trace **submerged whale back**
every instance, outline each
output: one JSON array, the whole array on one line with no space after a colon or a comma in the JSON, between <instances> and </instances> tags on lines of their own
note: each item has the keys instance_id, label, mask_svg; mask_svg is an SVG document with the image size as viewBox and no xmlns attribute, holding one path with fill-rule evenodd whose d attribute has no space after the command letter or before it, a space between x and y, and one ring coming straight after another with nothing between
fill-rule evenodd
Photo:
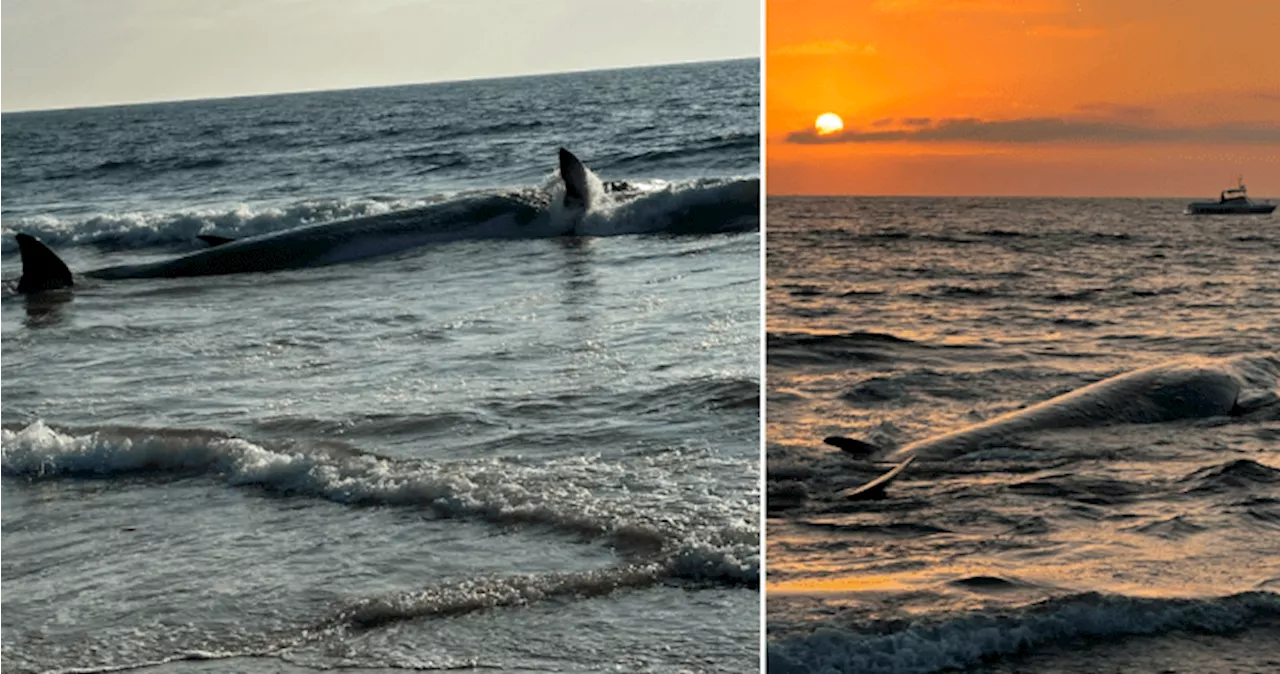
<instances>
[{"instance_id":1,"label":"submerged whale back","mask_svg":"<svg viewBox=\"0 0 1280 674\"><path fill-rule=\"evenodd\" d=\"M889 454L886 459L895 462L914 455L927 459L945 459L1007 443L1031 432L1126 423L1146 424L1226 415L1235 412L1239 404L1261 404L1269 397L1274 402L1276 376L1279 369L1275 355L1224 360L1197 359L1156 365L1102 380L1071 392L957 431L911 443Z\"/></svg>"},{"instance_id":2,"label":"submerged whale back","mask_svg":"<svg viewBox=\"0 0 1280 674\"><path fill-rule=\"evenodd\" d=\"M509 195L478 195L412 209L315 224L274 233L230 241L173 259L148 264L111 267L88 272L87 276L104 279L186 277L272 271L318 266L375 257L427 244L446 242L479 234L502 238L529 229L541 211L541 204Z\"/></svg>"}]
</instances>

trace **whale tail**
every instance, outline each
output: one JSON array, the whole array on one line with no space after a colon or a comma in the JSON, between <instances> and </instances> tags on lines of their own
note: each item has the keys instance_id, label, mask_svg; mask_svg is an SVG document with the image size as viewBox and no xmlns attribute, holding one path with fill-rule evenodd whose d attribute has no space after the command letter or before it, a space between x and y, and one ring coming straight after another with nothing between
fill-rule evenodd
<instances>
[{"instance_id":1,"label":"whale tail","mask_svg":"<svg viewBox=\"0 0 1280 674\"><path fill-rule=\"evenodd\" d=\"M564 183L565 191L563 202L566 207L584 209L588 206L590 191L587 175L587 169L575 155L566 149L560 147L559 154L559 163L560 175Z\"/></svg>"},{"instance_id":2,"label":"whale tail","mask_svg":"<svg viewBox=\"0 0 1280 674\"><path fill-rule=\"evenodd\" d=\"M34 237L23 232L15 235L19 246L22 265L22 275L16 287L17 292L27 294L72 287L74 283L70 270L60 258L44 244Z\"/></svg>"}]
</instances>

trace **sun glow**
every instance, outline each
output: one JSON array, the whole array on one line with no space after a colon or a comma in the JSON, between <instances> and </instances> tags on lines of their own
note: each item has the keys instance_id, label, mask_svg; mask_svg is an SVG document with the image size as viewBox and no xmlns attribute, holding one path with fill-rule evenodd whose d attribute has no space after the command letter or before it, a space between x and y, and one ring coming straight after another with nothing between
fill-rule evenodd
<instances>
[{"instance_id":1,"label":"sun glow","mask_svg":"<svg viewBox=\"0 0 1280 674\"><path fill-rule=\"evenodd\" d=\"M819 135L826 135L836 133L843 130L843 121L837 114L828 112L821 115L815 120L815 129Z\"/></svg>"}]
</instances>

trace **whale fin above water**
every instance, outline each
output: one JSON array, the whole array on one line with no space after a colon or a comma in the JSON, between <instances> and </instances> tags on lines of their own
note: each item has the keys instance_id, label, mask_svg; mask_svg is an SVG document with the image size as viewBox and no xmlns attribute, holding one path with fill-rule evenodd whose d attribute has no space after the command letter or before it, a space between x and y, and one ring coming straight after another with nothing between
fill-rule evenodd
<instances>
[{"instance_id":1,"label":"whale fin above water","mask_svg":"<svg viewBox=\"0 0 1280 674\"><path fill-rule=\"evenodd\" d=\"M216 235L202 234L195 237L212 247L214 247L236 241L234 238L218 236Z\"/></svg>"},{"instance_id":2,"label":"whale fin above water","mask_svg":"<svg viewBox=\"0 0 1280 674\"><path fill-rule=\"evenodd\" d=\"M888 485L894 481L908 465L914 461L916 457L912 456L906 459L887 472L873 480L858 487L841 491L838 495L845 500L869 500L885 498Z\"/></svg>"},{"instance_id":3,"label":"whale fin above water","mask_svg":"<svg viewBox=\"0 0 1280 674\"><path fill-rule=\"evenodd\" d=\"M585 209L588 205L590 191L587 181L587 170L580 160L572 153L566 149L560 147L559 154L559 166L560 174L565 186L564 205L568 207Z\"/></svg>"},{"instance_id":4,"label":"whale fin above water","mask_svg":"<svg viewBox=\"0 0 1280 674\"><path fill-rule=\"evenodd\" d=\"M74 283L71 272L64 262L44 244L34 237L24 233L17 233L15 237L19 245L22 267L22 275L16 287L17 292L27 294L72 287Z\"/></svg>"},{"instance_id":5,"label":"whale fin above water","mask_svg":"<svg viewBox=\"0 0 1280 674\"><path fill-rule=\"evenodd\" d=\"M873 444L852 438L837 436L830 436L823 439L824 443L831 445L856 456L865 457L884 453L883 449Z\"/></svg>"}]
</instances>

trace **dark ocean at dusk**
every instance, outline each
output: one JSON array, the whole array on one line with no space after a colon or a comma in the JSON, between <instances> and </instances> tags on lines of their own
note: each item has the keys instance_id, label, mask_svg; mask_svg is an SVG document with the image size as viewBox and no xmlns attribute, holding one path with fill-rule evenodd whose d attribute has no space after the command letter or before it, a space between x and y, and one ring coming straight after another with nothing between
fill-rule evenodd
<instances>
[{"instance_id":1,"label":"dark ocean at dusk","mask_svg":"<svg viewBox=\"0 0 1280 674\"><path fill-rule=\"evenodd\" d=\"M947 198L772 198L768 203L767 338L768 657L770 672L1265 672L1280 671L1280 357L1280 222L1271 217L1190 217L1175 200ZM916 456L879 500L848 500L839 493L882 474L906 453ZM846 452L822 442L829 435L873 442L882 452Z\"/></svg>"}]
</instances>

